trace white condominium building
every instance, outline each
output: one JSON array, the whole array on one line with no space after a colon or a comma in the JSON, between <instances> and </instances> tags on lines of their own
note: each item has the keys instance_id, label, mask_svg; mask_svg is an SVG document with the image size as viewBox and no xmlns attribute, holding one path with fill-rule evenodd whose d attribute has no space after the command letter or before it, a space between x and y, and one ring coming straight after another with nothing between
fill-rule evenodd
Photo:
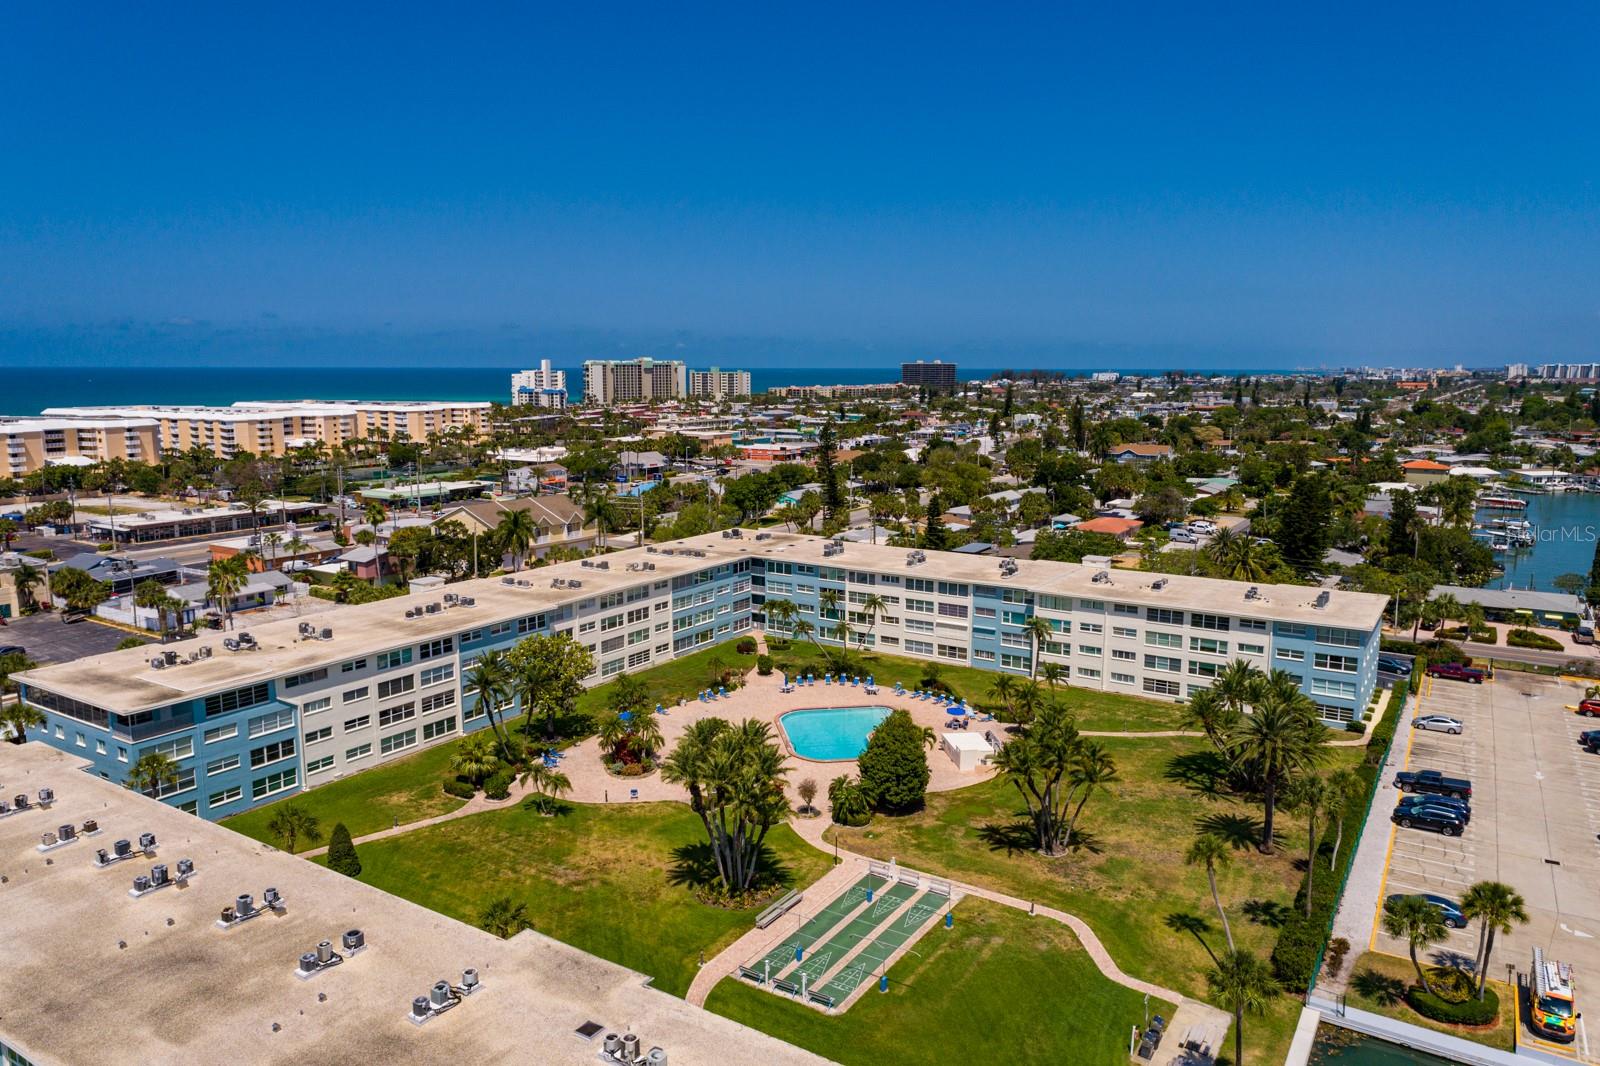
<instances>
[{"instance_id":1,"label":"white condominium building","mask_svg":"<svg viewBox=\"0 0 1600 1066\"><path fill-rule=\"evenodd\" d=\"M543 359L538 369L518 371L512 375L511 390L511 404L516 405L529 405L545 408L564 409L567 404L568 397L565 371L552 369L551 360Z\"/></svg>"},{"instance_id":2,"label":"white condominium building","mask_svg":"<svg viewBox=\"0 0 1600 1066\"><path fill-rule=\"evenodd\" d=\"M684 362L639 358L630 360L589 360L584 363L584 401L589 404L608 405L621 402L681 399L687 396L687 372Z\"/></svg>"},{"instance_id":3,"label":"white condominium building","mask_svg":"<svg viewBox=\"0 0 1600 1066\"><path fill-rule=\"evenodd\" d=\"M694 370L688 371L688 395L693 398L720 399L749 396L751 392L751 374L747 371L725 371L713 367L705 371Z\"/></svg>"}]
</instances>

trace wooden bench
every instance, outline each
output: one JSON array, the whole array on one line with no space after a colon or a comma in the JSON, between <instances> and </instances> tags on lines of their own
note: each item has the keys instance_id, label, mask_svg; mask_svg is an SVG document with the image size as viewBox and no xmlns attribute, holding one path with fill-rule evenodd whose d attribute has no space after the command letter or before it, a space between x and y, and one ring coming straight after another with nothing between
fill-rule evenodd
<instances>
[{"instance_id":1,"label":"wooden bench","mask_svg":"<svg viewBox=\"0 0 1600 1066\"><path fill-rule=\"evenodd\" d=\"M755 920L756 928L765 929L785 913L799 904L803 898L802 894L796 890L789 890L786 894L762 911Z\"/></svg>"},{"instance_id":2,"label":"wooden bench","mask_svg":"<svg viewBox=\"0 0 1600 1066\"><path fill-rule=\"evenodd\" d=\"M833 997L816 991L808 991L808 999L812 1002L821 1005L830 1010L834 1007L835 1001Z\"/></svg>"},{"instance_id":3,"label":"wooden bench","mask_svg":"<svg viewBox=\"0 0 1600 1066\"><path fill-rule=\"evenodd\" d=\"M751 981L758 984L763 984L766 980L762 972L753 970L749 967L741 965L737 972L740 977Z\"/></svg>"},{"instance_id":4,"label":"wooden bench","mask_svg":"<svg viewBox=\"0 0 1600 1066\"><path fill-rule=\"evenodd\" d=\"M786 994L793 995L798 995L799 989L797 985L780 979L774 979L772 982L772 987L777 990Z\"/></svg>"}]
</instances>

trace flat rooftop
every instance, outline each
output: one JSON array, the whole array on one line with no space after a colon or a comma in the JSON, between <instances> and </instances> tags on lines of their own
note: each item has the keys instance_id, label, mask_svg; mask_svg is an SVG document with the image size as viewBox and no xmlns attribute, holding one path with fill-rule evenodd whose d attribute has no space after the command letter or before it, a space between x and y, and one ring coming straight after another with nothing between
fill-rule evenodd
<instances>
[{"instance_id":1,"label":"flat rooftop","mask_svg":"<svg viewBox=\"0 0 1600 1066\"><path fill-rule=\"evenodd\" d=\"M1049 561L1015 560L1016 574L1006 578L996 557L927 551L925 562L909 566L907 549L850 542L839 555L824 556L824 538L773 531L760 540L748 529L738 538L726 539L716 533L643 548L629 548L591 560L566 562L512 574L513 584L489 577L451 584L448 591L475 599L474 607L450 607L408 620L405 609L436 600L433 595L415 594L321 613L315 624L332 629L331 640L302 638L294 618L248 627L260 650L229 652L221 643L233 633L215 632L170 646L182 656L211 646L211 657L158 670L149 666L150 649L116 651L14 675L13 679L119 712L148 709L227 688L270 679L516 617L546 611L650 580L663 581L713 565L751 558L898 574L907 577L1024 588L1056 595L1207 612L1243 614L1281 621L1369 630L1380 622L1386 596L1331 589L1325 607L1317 608L1318 587L1259 584L1257 599L1245 600L1248 583L1112 569L1104 583L1093 580L1102 567ZM654 571L631 570L649 562Z\"/></svg>"},{"instance_id":2,"label":"flat rooftop","mask_svg":"<svg viewBox=\"0 0 1600 1066\"><path fill-rule=\"evenodd\" d=\"M6 965L0 968L0 1038L37 1064L134 1064L226 1061L233 1064L410 1064L532 1062L594 1066L604 1033L634 1031L645 1049L659 1045L675 1064L815 1064L827 1061L647 986L648 977L529 930L506 941L85 773L76 757L33 742L0 746L0 776L8 795L50 786L58 797L53 807L0 818L0 850ZM442 979L458 986L467 967L479 970L481 990L419 1027L407 1018L411 1000ZM336 967L303 980L293 974L300 955L354 927L363 930L367 947ZM215 927L219 912L243 892L260 901L268 885L281 892L286 906L228 930ZM192 882L132 899L131 881L159 861L174 870L180 857L194 860ZM157 854L96 869L95 850L148 831L157 836ZM42 832L92 817L103 832L41 855L37 850ZM589 1020L602 1027L592 1041L574 1031Z\"/></svg>"}]
</instances>

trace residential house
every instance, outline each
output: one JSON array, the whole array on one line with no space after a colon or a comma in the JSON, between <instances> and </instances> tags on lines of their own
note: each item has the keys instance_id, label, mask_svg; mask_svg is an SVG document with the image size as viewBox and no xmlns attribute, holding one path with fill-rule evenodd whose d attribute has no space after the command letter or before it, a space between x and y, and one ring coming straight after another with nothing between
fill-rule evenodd
<instances>
[{"instance_id":1,"label":"residential house","mask_svg":"<svg viewBox=\"0 0 1600 1066\"><path fill-rule=\"evenodd\" d=\"M1106 452L1106 459L1120 463L1142 463L1171 458L1173 453L1170 445L1153 443L1128 443L1118 445Z\"/></svg>"}]
</instances>

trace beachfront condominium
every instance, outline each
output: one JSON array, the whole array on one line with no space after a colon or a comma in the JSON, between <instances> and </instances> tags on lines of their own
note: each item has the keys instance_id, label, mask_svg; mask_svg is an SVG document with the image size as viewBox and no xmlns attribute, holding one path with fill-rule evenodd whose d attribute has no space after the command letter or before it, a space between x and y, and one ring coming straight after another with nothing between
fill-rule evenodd
<instances>
[{"instance_id":1,"label":"beachfront condominium","mask_svg":"<svg viewBox=\"0 0 1600 1066\"><path fill-rule=\"evenodd\" d=\"M87 419L49 417L38 418L0 419L0 478L19 478L48 466L88 465L111 459L153 462L159 455L159 425L156 419L145 417L111 417Z\"/></svg>"},{"instance_id":2,"label":"beachfront condominium","mask_svg":"<svg viewBox=\"0 0 1600 1066\"><path fill-rule=\"evenodd\" d=\"M726 371L713 367L707 370L688 370L688 395L692 398L714 399L718 400L749 396L751 392L751 374L747 371Z\"/></svg>"},{"instance_id":3,"label":"beachfront condominium","mask_svg":"<svg viewBox=\"0 0 1600 1066\"><path fill-rule=\"evenodd\" d=\"M840 643L835 626L847 620L851 647L1028 677L1045 662L1060 666L1070 686L1178 701L1207 686L1234 659L1291 676L1330 724L1363 720L1374 685L1384 597L1356 592L1105 569L1092 565L986 557L836 542L798 534L731 530L607 555L331 611L312 620L238 621L238 632L207 634L172 649L141 646L14 674L22 700L42 711L44 724L27 735L83 757L98 776L122 782L142 755L158 750L176 761L178 773L151 794L200 817L217 818L329 782L490 724L472 681L475 661L533 634L567 634L594 653L593 685L734 639L763 622L768 633L786 633L788 613L767 613L773 600L787 601L822 643ZM1028 622L1046 619L1053 636L1036 646Z\"/></svg>"},{"instance_id":4,"label":"beachfront condominium","mask_svg":"<svg viewBox=\"0 0 1600 1066\"><path fill-rule=\"evenodd\" d=\"M537 369L518 371L512 375L511 390L511 403L515 406L534 406L543 408L560 409L566 408L568 397L565 371L552 369L551 360L543 359Z\"/></svg>"},{"instance_id":5,"label":"beachfront condominium","mask_svg":"<svg viewBox=\"0 0 1600 1066\"><path fill-rule=\"evenodd\" d=\"M90 422L111 419L153 420L157 428L156 444L161 452L175 453L201 448L226 459L244 451L257 456L279 456L299 447L321 443L330 448L361 440L424 440L451 433L479 435L487 432L490 403L483 401L243 401L227 407L146 405L48 408L43 414L52 419Z\"/></svg>"},{"instance_id":6,"label":"beachfront condominium","mask_svg":"<svg viewBox=\"0 0 1600 1066\"><path fill-rule=\"evenodd\" d=\"M953 392L957 384L957 364L936 360L929 362L918 360L914 362L905 362L901 364L901 381L904 385L938 391Z\"/></svg>"},{"instance_id":7,"label":"beachfront condominium","mask_svg":"<svg viewBox=\"0 0 1600 1066\"><path fill-rule=\"evenodd\" d=\"M584 363L584 402L593 405L607 405L626 402L683 399L687 394L687 371L683 361L659 360L646 357L628 360L589 360Z\"/></svg>"}]
</instances>

